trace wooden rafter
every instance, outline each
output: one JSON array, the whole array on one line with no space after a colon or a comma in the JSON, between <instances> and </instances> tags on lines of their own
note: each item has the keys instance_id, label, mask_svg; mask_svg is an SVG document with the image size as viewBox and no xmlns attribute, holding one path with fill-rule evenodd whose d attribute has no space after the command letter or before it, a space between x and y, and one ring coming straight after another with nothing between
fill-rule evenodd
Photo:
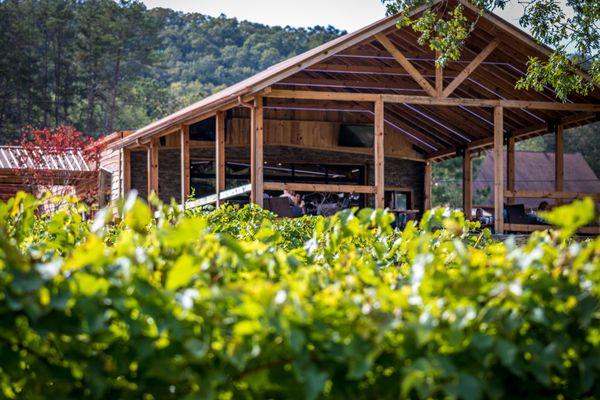
<instances>
[{"instance_id":1,"label":"wooden rafter","mask_svg":"<svg viewBox=\"0 0 600 400\"><path fill-rule=\"evenodd\" d=\"M428 94L433 97L436 96L436 91L431 85L423 76L404 55L389 39L388 37L383 34L376 34L375 37L386 49L395 59L413 78L426 92Z\"/></svg>"},{"instance_id":2,"label":"wooden rafter","mask_svg":"<svg viewBox=\"0 0 600 400\"><path fill-rule=\"evenodd\" d=\"M458 76L453 79L450 83L444 90L441 97L447 97L452 94L457 87L462 84L481 63L487 58L500 43L500 39L495 39L489 43L459 74Z\"/></svg>"}]
</instances>

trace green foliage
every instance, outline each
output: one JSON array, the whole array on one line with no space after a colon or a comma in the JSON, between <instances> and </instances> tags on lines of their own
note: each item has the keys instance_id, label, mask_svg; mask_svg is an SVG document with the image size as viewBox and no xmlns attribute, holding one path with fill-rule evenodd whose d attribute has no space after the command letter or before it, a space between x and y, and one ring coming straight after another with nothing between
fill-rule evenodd
<instances>
[{"instance_id":1,"label":"green foliage","mask_svg":"<svg viewBox=\"0 0 600 400\"><path fill-rule=\"evenodd\" d=\"M39 201L21 194L0 206L0 391L5 398L117 398L121 399L272 398L597 398L600 369L600 238L573 245L553 234L536 233L524 247L492 242L488 231L478 232L478 225L467 223L459 212L446 215L441 208L428 213L418 227L410 223L403 232L391 229L391 215L379 210L346 211L329 218L278 220L271 214L250 207L186 212L156 203L153 210L132 196L115 208L98 213L94 221L83 221L77 202L67 202L63 210L51 215L38 214ZM587 222L589 203L556 210L557 220Z\"/></svg>"},{"instance_id":2,"label":"green foliage","mask_svg":"<svg viewBox=\"0 0 600 400\"><path fill-rule=\"evenodd\" d=\"M71 125L90 135L106 134L115 131L136 129L258 72L282 60L301 53L344 33L332 27L295 28L287 27L272 27L222 16L215 18L196 13L185 13L159 8L148 10L139 0L42 0L0 0L0 49L4 55L0 60L0 89L3 100L0 104L0 143L15 140L24 126L45 127Z\"/></svg>"}]
</instances>

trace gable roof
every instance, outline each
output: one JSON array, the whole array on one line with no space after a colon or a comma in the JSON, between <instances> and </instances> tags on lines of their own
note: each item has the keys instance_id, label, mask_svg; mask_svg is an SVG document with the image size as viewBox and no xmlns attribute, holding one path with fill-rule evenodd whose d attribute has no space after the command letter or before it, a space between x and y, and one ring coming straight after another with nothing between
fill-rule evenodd
<instances>
[{"instance_id":1,"label":"gable roof","mask_svg":"<svg viewBox=\"0 0 600 400\"><path fill-rule=\"evenodd\" d=\"M515 190L524 190L538 192L553 192L555 188L554 164L555 154L551 152L532 152L520 151L515 153ZM600 181L581 153L564 153L564 192L591 192L600 193ZM484 203L475 205L493 206L494 161L493 152L486 152L485 157L473 182L473 193L490 190L490 194L486 196ZM517 203L523 203L528 208L537 207L541 199L517 199ZM506 164L506 152L504 152L504 161Z\"/></svg>"},{"instance_id":2,"label":"gable roof","mask_svg":"<svg viewBox=\"0 0 600 400\"><path fill-rule=\"evenodd\" d=\"M405 29L400 31L394 27L399 16L391 16L271 67L249 78L140 129L108 146L117 148L132 145L149 137L178 129L182 124L200 120L213 115L217 110L235 106L238 100L258 94L272 86L285 86L295 89L306 86L311 90L348 91L366 93L390 93L419 92L420 88L408 79L405 72L373 36L384 31L399 49L412 53L415 65L422 70L431 70L433 63L432 52L418 45L414 34ZM552 50L536 42L532 37L503 19L489 12L484 12L478 25L463 53L468 57L475 57L495 36L505 39L495 50L503 55L497 59L483 62L455 93L465 98L509 99L516 96L526 100L555 101L555 96L551 88L545 88L541 93L528 91L515 92L514 82L525 73L528 56L546 57ZM386 112L390 117L385 124L412 139L413 143L431 155L439 151L452 155L452 149L461 148L491 136L489 110L463 107L450 107L444 110L435 107L386 104ZM571 112L537 111L512 109L505 112L505 126L508 131L519 131L538 124L540 133L547 127L548 122L574 116ZM449 79L469 61L457 61L454 69L449 67L444 70L444 78ZM600 102L600 93L596 92L589 96L573 96L574 101ZM466 0L449 0L459 2L474 15L479 15L479 9ZM590 114L583 118L573 119L572 126L596 120L599 116ZM437 0L430 4L414 9L408 14L412 17L443 1ZM317 80L325 84L311 84L310 80Z\"/></svg>"},{"instance_id":3,"label":"gable roof","mask_svg":"<svg viewBox=\"0 0 600 400\"><path fill-rule=\"evenodd\" d=\"M335 53L362 41L379 32L395 25L397 20L398 16L389 16L354 32L349 33L319 46L315 48L274 65L246 79L224 89L172 114L139 129L119 143L119 147L125 146L137 140L185 122L191 116L207 113L215 110L222 105L235 100L239 97L258 92L268 86L271 82L283 79L295 72L318 62L323 58ZM414 16L430 6L422 6L409 13ZM443 0L435 0L434 4L441 2Z\"/></svg>"}]
</instances>

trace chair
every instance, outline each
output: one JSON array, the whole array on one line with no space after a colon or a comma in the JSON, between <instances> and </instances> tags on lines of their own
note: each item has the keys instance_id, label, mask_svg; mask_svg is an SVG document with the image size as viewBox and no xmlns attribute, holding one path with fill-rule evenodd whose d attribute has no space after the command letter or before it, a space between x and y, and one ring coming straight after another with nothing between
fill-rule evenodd
<instances>
[{"instance_id":1,"label":"chair","mask_svg":"<svg viewBox=\"0 0 600 400\"><path fill-rule=\"evenodd\" d=\"M516 204L512 205L505 205L506 215L506 222L512 224L527 224L531 223L531 219L526 213L524 204Z\"/></svg>"},{"instance_id":2,"label":"chair","mask_svg":"<svg viewBox=\"0 0 600 400\"><path fill-rule=\"evenodd\" d=\"M272 197L264 200L264 208L283 218L293 218L294 216L289 197Z\"/></svg>"}]
</instances>

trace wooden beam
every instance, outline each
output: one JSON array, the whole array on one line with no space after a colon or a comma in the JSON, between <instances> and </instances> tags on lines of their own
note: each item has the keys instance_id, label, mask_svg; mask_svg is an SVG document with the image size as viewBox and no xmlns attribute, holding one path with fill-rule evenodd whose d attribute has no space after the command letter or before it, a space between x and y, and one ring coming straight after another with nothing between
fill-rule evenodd
<instances>
[{"instance_id":1,"label":"wooden beam","mask_svg":"<svg viewBox=\"0 0 600 400\"><path fill-rule=\"evenodd\" d=\"M515 145L516 141L514 137L509 137L507 144L507 153L506 151L507 157L506 156L507 164L507 191L515 191L515 172L516 162L515 155L516 157L515 150ZM509 198L507 202L510 204L514 203L514 198Z\"/></svg>"},{"instance_id":2,"label":"wooden beam","mask_svg":"<svg viewBox=\"0 0 600 400\"><path fill-rule=\"evenodd\" d=\"M263 159L264 125L264 121L263 98L259 96L254 99L254 105L251 111L251 184L252 188L251 195L251 202L260 206L261 208L263 205L263 195L264 191L263 180L263 173L264 163Z\"/></svg>"},{"instance_id":3,"label":"wooden beam","mask_svg":"<svg viewBox=\"0 0 600 400\"><path fill-rule=\"evenodd\" d=\"M122 150L123 154L122 173L122 178L123 180L122 185L123 191L121 194L123 198L131 191L131 150L124 148Z\"/></svg>"},{"instance_id":4,"label":"wooden beam","mask_svg":"<svg viewBox=\"0 0 600 400\"><path fill-rule=\"evenodd\" d=\"M384 103L381 99L374 103L374 112L375 116L374 127L374 150L375 186L377 190L375 196L375 208L385 208L385 172L384 133Z\"/></svg>"},{"instance_id":5,"label":"wooden beam","mask_svg":"<svg viewBox=\"0 0 600 400\"><path fill-rule=\"evenodd\" d=\"M181 188L181 204L185 205L186 202L190 194L190 146L189 129L189 125L185 125L181 127L180 136L180 166Z\"/></svg>"},{"instance_id":6,"label":"wooden beam","mask_svg":"<svg viewBox=\"0 0 600 400\"><path fill-rule=\"evenodd\" d=\"M390 41L388 37L381 33L374 36L394 58L430 96L436 96L436 91L416 68L412 64L396 46Z\"/></svg>"},{"instance_id":7,"label":"wooden beam","mask_svg":"<svg viewBox=\"0 0 600 400\"><path fill-rule=\"evenodd\" d=\"M301 192L314 192L337 193L345 193L376 194L376 186L360 185L323 184L288 183L278 182L265 182L264 185L265 190L272 191L276 191L291 190Z\"/></svg>"},{"instance_id":8,"label":"wooden beam","mask_svg":"<svg viewBox=\"0 0 600 400\"><path fill-rule=\"evenodd\" d=\"M152 193L159 194L159 187L158 164L158 149L159 143L158 139L152 139L148 148L148 154L147 152L148 159L148 197Z\"/></svg>"},{"instance_id":9,"label":"wooden beam","mask_svg":"<svg viewBox=\"0 0 600 400\"><path fill-rule=\"evenodd\" d=\"M494 203L495 229L495 233L500 234L504 233L504 218L503 214L504 204L503 175L503 144L504 134L503 111L502 107L496 107L494 110Z\"/></svg>"},{"instance_id":10,"label":"wooden beam","mask_svg":"<svg viewBox=\"0 0 600 400\"><path fill-rule=\"evenodd\" d=\"M494 108L498 107L507 108L515 108L533 110L576 111L600 112L600 104L584 103L567 103L543 101L515 100L491 99L453 98L437 98L422 96L396 95L385 94L381 96L385 102L415 104L439 106L454 106L477 107Z\"/></svg>"},{"instance_id":11,"label":"wooden beam","mask_svg":"<svg viewBox=\"0 0 600 400\"><path fill-rule=\"evenodd\" d=\"M564 126L559 123L555 129L555 192L563 192L564 188Z\"/></svg>"},{"instance_id":12,"label":"wooden beam","mask_svg":"<svg viewBox=\"0 0 600 400\"><path fill-rule=\"evenodd\" d=\"M472 206L473 202L472 197L472 155L470 150L466 149L463 156L463 211L466 219L471 219L472 215Z\"/></svg>"},{"instance_id":13,"label":"wooden beam","mask_svg":"<svg viewBox=\"0 0 600 400\"><path fill-rule=\"evenodd\" d=\"M380 99L387 103L399 103L438 106L456 106L494 108L498 107L507 108L514 108L534 110L545 110L583 112L600 112L600 104L586 103L568 103L539 101L517 100L489 99L455 98L439 98L422 96L383 94L317 91L273 90L272 92L265 95L265 97L274 98L339 101L374 102Z\"/></svg>"},{"instance_id":14,"label":"wooden beam","mask_svg":"<svg viewBox=\"0 0 600 400\"><path fill-rule=\"evenodd\" d=\"M543 231L554 228L552 226L548 225L517 224L505 224L506 231L515 232L523 232L528 233L538 231ZM587 227L582 227L577 230L577 234L592 235L600 235L600 226L585 226Z\"/></svg>"},{"instance_id":15,"label":"wooden beam","mask_svg":"<svg viewBox=\"0 0 600 400\"><path fill-rule=\"evenodd\" d=\"M220 193L226 189L226 173L225 150L225 132L226 114L223 110L216 113L216 125L215 130L216 134L215 153L215 173L216 183L215 185L217 198L216 203L218 207L220 204Z\"/></svg>"},{"instance_id":16,"label":"wooden beam","mask_svg":"<svg viewBox=\"0 0 600 400\"><path fill-rule=\"evenodd\" d=\"M376 94L362 93L338 92L316 91L274 90L264 97L271 98L297 99L312 100L337 101L365 102L376 102L381 96Z\"/></svg>"},{"instance_id":17,"label":"wooden beam","mask_svg":"<svg viewBox=\"0 0 600 400\"><path fill-rule=\"evenodd\" d=\"M443 69L440 65L439 67L436 63L435 76L435 83L436 97L442 97L443 93ZM441 56L441 52L437 51L436 52L436 61Z\"/></svg>"},{"instance_id":18,"label":"wooden beam","mask_svg":"<svg viewBox=\"0 0 600 400\"><path fill-rule=\"evenodd\" d=\"M499 44L501 40L494 39L460 72L458 76L453 79L443 92L442 97L446 98L452 94L457 87L461 85L482 62L488 57Z\"/></svg>"},{"instance_id":19,"label":"wooden beam","mask_svg":"<svg viewBox=\"0 0 600 400\"><path fill-rule=\"evenodd\" d=\"M545 199L561 199L565 200L582 199L586 197L590 197L596 200L600 200L600 193L588 192L569 192L559 191L561 192L554 191L550 192L530 191L517 190L513 191L507 190L504 194L505 197L510 198L522 198Z\"/></svg>"},{"instance_id":20,"label":"wooden beam","mask_svg":"<svg viewBox=\"0 0 600 400\"><path fill-rule=\"evenodd\" d=\"M432 162L426 162L425 166L424 177L424 211L430 210L432 207Z\"/></svg>"}]
</instances>

